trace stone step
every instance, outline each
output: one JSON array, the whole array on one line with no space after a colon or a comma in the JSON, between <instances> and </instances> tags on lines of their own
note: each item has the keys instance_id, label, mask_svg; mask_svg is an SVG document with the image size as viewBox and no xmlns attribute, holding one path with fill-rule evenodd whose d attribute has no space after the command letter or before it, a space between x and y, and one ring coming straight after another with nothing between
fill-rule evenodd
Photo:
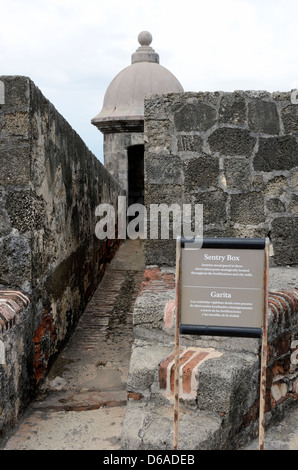
<instances>
[{"instance_id":1,"label":"stone step","mask_svg":"<svg viewBox=\"0 0 298 470\"><path fill-rule=\"evenodd\" d=\"M127 409L122 429L122 449L127 450L131 449L138 450L164 450L173 449L174 431L174 415L173 406L169 405L158 405L151 402L147 403L140 401L130 401L127 406ZM178 449L189 450L213 450L220 448L222 420L218 414L204 411L192 411L184 409L179 421L178 432Z\"/></svg>"}]
</instances>

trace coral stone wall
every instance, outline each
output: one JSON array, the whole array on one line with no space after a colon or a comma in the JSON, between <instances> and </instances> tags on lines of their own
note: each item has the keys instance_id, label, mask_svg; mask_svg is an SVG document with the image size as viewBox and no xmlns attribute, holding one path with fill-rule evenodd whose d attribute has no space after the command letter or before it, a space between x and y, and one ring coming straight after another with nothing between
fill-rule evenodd
<instances>
[{"instance_id":1,"label":"coral stone wall","mask_svg":"<svg viewBox=\"0 0 298 470\"><path fill-rule=\"evenodd\" d=\"M95 227L98 220L94 212L100 203L112 203L116 208L118 196L124 194L119 185L86 146L79 136L43 95L29 78L18 76L0 76L0 81L4 89L4 102L0 107L0 290L14 290L26 294L30 303L14 337L18 344L13 355L8 354L14 347L5 347L7 342L11 340L15 326L8 330L3 338L7 363L15 360L24 367L19 372L28 397L44 376L49 365L69 336L102 277L118 245L118 240L99 240L95 234ZM8 372L7 366L0 364L0 373L5 381L17 382ZM19 409L21 392L14 394L10 391L11 400ZM5 402L5 390L0 390L0 420L1 416L1 401Z\"/></svg>"},{"instance_id":2,"label":"coral stone wall","mask_svg":"<svg viewBox=\"0 0 298 470\"><path fill-rule=\"evenodd\" d=\"M204 235L222 237L269 237L273 245L274 255L270 260L273 265L293 265L298 263L298 105L291 102L291 93L271 93L263 91L237 91L233 93L217 92L172 94L161 96L150 96L145 101L145 199L148 213L152 204L198 204L203 204ZM146 245L146 264L175 265L175 242L170 240L149 240Z\"/></svg>"}]
</instances>

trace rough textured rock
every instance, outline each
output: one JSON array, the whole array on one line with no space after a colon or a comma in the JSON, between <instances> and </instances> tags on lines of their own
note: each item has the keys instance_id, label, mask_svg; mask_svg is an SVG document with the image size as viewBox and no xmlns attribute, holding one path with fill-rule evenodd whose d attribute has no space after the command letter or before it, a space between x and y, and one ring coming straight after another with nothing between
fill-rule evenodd
<instances>
[{"instance_id":1,"label":"rough textured rock","mask_svg":"<svg viewBox=\"0 0 298 470\"><path fill-rule=\"evenodd\" d=\"M296 235L298 191L297 178L298 157L297 130L297 106L291 103L290 93L271 93L264 91L237 91L233 93L219 92L182 93L145 98L145 183L147 187L145 202L147 208L158 199L159 203L169 204L173 203L203 204L204 220L203 234L207 236L230 237L270 237L275 255L271 259L271 265L297 264L298 260L295 239ZM160 234L158 239L149 239L146 244L146 264L175 265L175 252L167 248ZM278 227L281 216L286 228L282 237ZM162 161L160 174L155 168ZM291 254L282 256L289 249Z\"/></svg>"}]
</instances>

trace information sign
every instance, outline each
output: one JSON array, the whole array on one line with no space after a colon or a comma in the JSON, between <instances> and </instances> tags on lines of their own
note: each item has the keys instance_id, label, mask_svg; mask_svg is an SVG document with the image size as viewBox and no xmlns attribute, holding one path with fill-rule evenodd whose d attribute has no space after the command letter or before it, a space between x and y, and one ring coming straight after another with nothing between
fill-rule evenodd
<instances>
[{"instance_id":1,"label":"information sign","mask_svg":"<svg viewBox=\"0 0 298 470\"><path fill-rule=\"evenodd\" d=\"M185 334L216 335L252 337L262 337L264 295L265 253L266 239L204 238L200 241L181 240L180 285L180 333Z\"/></svg>"},{"instance_id":2,"label":"information sign","mask_svg":"<svg viewBox=\"0 0 298 470\"><path fill-rule=\"evenodd\" d=\"M267 322L269 251L269 239L245 238L204 238L191 240L178 238L176 253L176 314L175 337L174 424L174 437L173 448L178 450L179 394L180 364L180 334L250 337L262 338L260 382L259 433L259 449L264 450L265 406L267 350Z\"/></svg>"}]
</instances>

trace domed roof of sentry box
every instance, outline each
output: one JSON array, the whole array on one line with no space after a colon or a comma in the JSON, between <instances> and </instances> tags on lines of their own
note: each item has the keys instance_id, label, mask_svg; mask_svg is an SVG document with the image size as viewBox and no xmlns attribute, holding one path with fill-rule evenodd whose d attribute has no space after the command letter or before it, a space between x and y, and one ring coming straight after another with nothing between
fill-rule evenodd
<instances>
[{"instance_id":1,"label":"domed roof of sentry box","mask_svg":"<svg viewBox=\"0 0 298 470\"><path fill-rule=\"evenodd\" d=\"M138 39L140 46L131 57L131 65L122 70L111 82L106 91L104 98L103 107L101 111L91 122L100 130L104 133L115 132L139 132L143 130L144 120L144 97L148 94L162 94L172 92L183 92L182 86L173 74L164 67L159 64L159 56L150 45L152 41L152 36L148 31L144 31L139 34Z\"/></svg>"}]
</instances>

